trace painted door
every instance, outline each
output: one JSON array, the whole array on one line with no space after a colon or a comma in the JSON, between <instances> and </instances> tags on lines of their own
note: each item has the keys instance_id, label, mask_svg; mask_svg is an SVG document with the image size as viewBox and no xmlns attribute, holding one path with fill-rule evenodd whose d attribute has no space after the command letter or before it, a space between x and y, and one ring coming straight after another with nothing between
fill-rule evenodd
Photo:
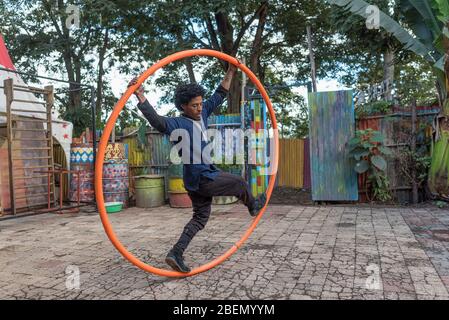
<instances>
[{"instance_id":1,"label":"painted door","mask_svg":"<svg viewBox=\"0 0 449 320\"><path fill-rule=\"evenodd\" d=\"M353 91L345 91L327 92L309 93L310 137L310 149L312 192L312 199L315 201L358 201L358 194L357 175L353 168L353 164L348 155L348 142L354 136L355 124L353 98Z\"/></svg>"}]
</instances>

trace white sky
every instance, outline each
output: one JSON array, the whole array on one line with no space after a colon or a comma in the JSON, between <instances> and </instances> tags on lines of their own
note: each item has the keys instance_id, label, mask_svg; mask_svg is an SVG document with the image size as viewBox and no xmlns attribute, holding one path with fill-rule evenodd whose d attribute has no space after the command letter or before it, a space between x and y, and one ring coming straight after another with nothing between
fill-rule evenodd
<instances>
[{"instance_id":1,"label":"white sky","mask_svg":"<svg viewBox=\"0 0 449 320\"><path fill-rule=\"evenodd\" d=\"M157 107L158 111L161 115L164 115L172 109L174 108L174 104L161 104L160 99L162 96L162 92L153 84L148 79L145 85L146 92L146 96L149 101L153 106ZM112 71L112 78L111 85L113 93L119 98L126 90L127 83L127 79L122 79L123 77L117 70ZM346 90L351 89L342 85L335 80L323 79L325 80L318 80L317 85L318 91L326 91ZM307 89L306 85L301 87L297 87L293 89L294 92L304 97L304 98L307 103ZM138 100L134 97L131 97L128 106L130 108L134 107L136 111L137 109L136 105Z\"/></svg>"}]
</instances>

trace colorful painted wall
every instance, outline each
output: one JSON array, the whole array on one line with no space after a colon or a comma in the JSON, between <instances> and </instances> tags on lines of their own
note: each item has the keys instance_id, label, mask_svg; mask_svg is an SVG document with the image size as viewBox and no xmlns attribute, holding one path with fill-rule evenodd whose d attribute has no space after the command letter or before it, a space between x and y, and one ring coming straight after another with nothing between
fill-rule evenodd
<instances>
[{"instance_id":1,"label":"colorful painted wall","mask_svg":"<svg viewBox=\"0 0 449 320\"><path fill-rule=\"evenodd\" d=\"M164 175L165 178L166 198L168 198L168 168L170 156L171 144L167 136L155 131L147 131L147 129L139 133L133 128L125 130L124 134L129 135L120 141L128 145L129 155L129 161L130 179L129 190L131 198L134 196L134 176L151 174Z\"/></svg>"},{"instance_id":2,"label":"colorful painted wall","mask_svg":"<svg viewBox=\"0 0 449 320\"><path fill-rule=\"evenodd\" d=\"M255 139L251 139L249 142L248 153L248 159L255 159L255 164L246 164L246 170L247 180L251 186L253 195L256 196L265 192L268 186L268 183L270 176L266 174L266 166L270 148L268 136L266 135L266 131L262 131L259 129L267 129L267 108L264 101L261 99L255 99L248 102L245 107L245 129L253 129L255 132Z\"/></svg>"},{"instance_id":3,"label":"colorful painted wall","mask_svg":"<svg viewBox=\"0 0 449 320\"><path fill-rule=\"evenodd\" d=\"M310 93L308 98L310 122L310 154L311 164L312 198L315 201L358 201L358 196L357 177L349 158L347 144L354 135L355 124L353 98L353 94L352 90L344 91Z\"/></svg>"}]
</instances>

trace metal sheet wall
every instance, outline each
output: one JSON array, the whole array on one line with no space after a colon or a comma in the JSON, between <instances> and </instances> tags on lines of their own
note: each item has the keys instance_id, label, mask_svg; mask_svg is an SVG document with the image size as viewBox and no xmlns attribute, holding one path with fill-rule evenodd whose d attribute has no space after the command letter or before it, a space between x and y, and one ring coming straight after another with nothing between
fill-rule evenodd
<instances>
[{"instance_id":1,"label":"metal sheet wall","mask_svg":"<svg viewBox=\"0 0 449 320\"><path fill-rule=\"evenodd\" d=\"M168 200L168 168L171 145L169 138L165 135L155 131L147 131L145 136L147 141L146 145L141 145L138 140L138 134L136 133L121 140L121 142L128 144L129 150L130 185L129 186L130 196L133 197L135 188L135 183L133 177L142 175L153 174L164 175L165 179L165 195ZM130 133L134 130L130 129L124 132L125 134Z\"/></svg>"},{"instance_id":2,"label":"metal sheet wall","mask_svg":"<svg viewBox=\"0 0 449 320\"><path fill-rule=\"evenodd\" d=\"M312 189L312 197L314 201L354 201L358 200L357 176L351 164L348 154L347 144L354 134L355 124L352 90L346 91L327 92L309 93L310 137Z\"/></svg>"}]
</instances>

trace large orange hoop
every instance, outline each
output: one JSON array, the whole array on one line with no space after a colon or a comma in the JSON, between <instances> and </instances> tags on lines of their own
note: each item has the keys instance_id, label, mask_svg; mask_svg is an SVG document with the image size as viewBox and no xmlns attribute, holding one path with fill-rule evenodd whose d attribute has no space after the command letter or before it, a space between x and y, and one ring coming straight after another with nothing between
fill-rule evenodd
<instances>
[{"instance_id":1,"label":"large orange hoop","mask_svg":"<svg viewBox=\"0 0 449 320\"><path fill-rule=\"evenodd\" d=\"M271 196L275 182L278 164L278 152L279 145L277 131L277 124L272 104L266 91L260 82L250 69L244 65L237 59L221 52L212 50L202 49L193 49L179 52L171 55L159 61L151 67L139 77L136 85L129 87L115 106L111 115L108 120L99 144L95 168L95 182L96 198L101 220L105 231L109 239L116 248L126 259L139 268L143 270L157 275L169 277L183 277L195 275L206 271L218 265L223 262L238 250L238 249L249 237L257 225L265 211L267 205L260 211L258 215L239 241L235 243L232 247L221 256L206 264L194 269L189 273L182 273L174 271L157 268L144 263L137 258L124 247L115 234L106 212L104 201L102 180L103 178L103 166L105 153L109 138L114 127L117 119L124 106L130 97L145 80L159 69L172 62L185 58L195 56L212 56L226 61L234 65L247 74L262 95L269 111L270 118L272 122L274 138L275 141L273 162L274 174L270 178L267 193L267 204Z\"/></svg>"}]
</instances>

